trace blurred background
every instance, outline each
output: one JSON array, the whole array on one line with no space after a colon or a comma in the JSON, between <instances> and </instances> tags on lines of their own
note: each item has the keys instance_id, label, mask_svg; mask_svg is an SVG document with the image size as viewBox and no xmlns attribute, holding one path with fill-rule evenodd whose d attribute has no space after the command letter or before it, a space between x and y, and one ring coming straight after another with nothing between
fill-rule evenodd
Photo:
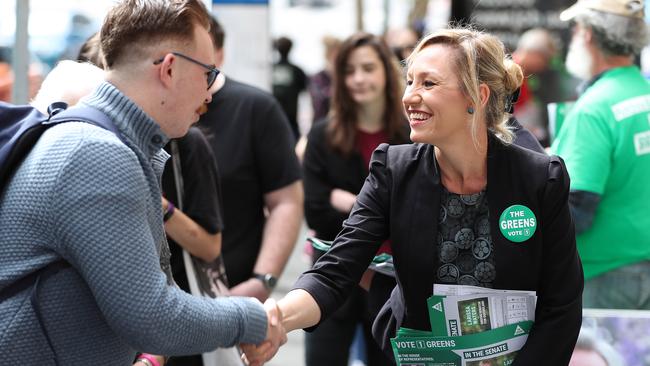
<instances>
[{"instance_id":1,"label":"blurred background","mask_svg":"<svg viewBox=\"0 0 650 366\"><path fill-rule=\"evenodd\" d=\"M520 105L516 109L528 114L519 120L532 122L527 125L545 146L549 141L549 125L546 105L575 99L576 80L568 75L563 65L570 34L569 24L559 21L559 13L576 1L571 0L248 0L203 0L226 30L224 72L228 76L272 92L282 73L273 71L280 58L274 47L274 41L281 37L289 38L294 44L288 57L291 63L301 68L310 79L326 68L326 51L335 39L342 40L357 30L363 30L383 36L399 58L403 59L422 35L445 26L450 22L471 23L500 37L517 62L526 70L525 61L530 62L527 79L532 109ZM22 104L30 101L50 69L60 60L76 58L81 44L90 36L99 30L104 16L115 0L0 0L0 100ZM289 290L294 280L309 266L310 260L304 258L303 243L307 233L304 227L293 255L273 295L277 299ZM289 343L270 364L304 366L302 332L292 332L289 337ZM301 136L308 132L314 118L314 108L307 88L302 88L298 100L297 120ZM544 38L522 38L530 29L542 29L551 37L550 46L540 44ZM646 75L650 75L650 53L647 48L637 61Z\"/></svg>"},{"instance_id":2,"label":"blurred background","mask_svg":"<svg viewBox=\"0 0 650 366\"><path fill-rule=\"evenodd\" d=\"M575 82L564 71L563 61L569 36L568 24L558 21L559 12L574 2L569 0L315 0L202 0L222 24L226 31L224 72L235 79L272 91L273 79L273 65L279 58L273 49L273 40L284 36L294 42L288 60L303 70L307 76L312 76L325 68L325 51L326 39L343 39L358 29L386 36L387 43L397 51L409 49L422 34L444 27L449 22L472 23L499 36L510 52L514 52L523 32L533 28L543 28L552 35L555 51L544 61L546 65L529 78L529 86L540 105L573 99ZM0 0L0 100L26 103L36 91L42 79L58 60L75 57L81 45L90 35L99 30L104 14L115 0ZM306 133L312 122L312 106L306 89L300 93L297 118L301 133ZM539 108L542 113L538 137L543 140L546 135L545 108ZM405 29L416 37L404 35Z\"/></svg>"},{"instance_id":3,"label":"blurred background","mask_svg":"<svg viewBox=\"0 0 650 366\"><path fill-rule=\"evenodd\" d=\"M449 21L470 21L500 36L509 48L513 49L523 31L537 27L547 28L556 36L562 49L568 32L567 25L558 21L557 14L573 2L558 0L454 0L203 0L226 28L226 60L224 71L233 77L269 90L271 86L271 69L274 58L271 39L284 35L293 41L291 60L308 74L314 74L324 67L322 38L327 35L343 39L358 29L384 35L392 29L413 28L419 35L442 27ZM29 59L29 75L44 74L60 59L74 57L83 41L98 29L107 10L115 0L1 0L0 5L0 61L10 65L15 56L19 61ZM20 88L22 75L16 74L16 86ZM24 66L16 64L17 71ZM15 47L18 54L12 52Z\"/></svg>"}]
</instances>

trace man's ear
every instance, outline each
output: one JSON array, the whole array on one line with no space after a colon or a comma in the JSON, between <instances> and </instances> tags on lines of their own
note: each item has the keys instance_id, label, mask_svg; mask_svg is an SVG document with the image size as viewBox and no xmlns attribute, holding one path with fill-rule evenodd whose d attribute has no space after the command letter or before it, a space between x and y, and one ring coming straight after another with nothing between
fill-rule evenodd
<instances>
[{"instance_id":1,"label":"man's ear","mask_svg":"<svg viewBox=\"0 0 650 366\"><path fill-rule=\"evenodd\" d=\"M158 76L161 82L165 88L170 88L172 84L175 74L175 70L176 56L170 53L168 53L163 59L163 60L159 65Z\"/></svg>"}]
</instances>

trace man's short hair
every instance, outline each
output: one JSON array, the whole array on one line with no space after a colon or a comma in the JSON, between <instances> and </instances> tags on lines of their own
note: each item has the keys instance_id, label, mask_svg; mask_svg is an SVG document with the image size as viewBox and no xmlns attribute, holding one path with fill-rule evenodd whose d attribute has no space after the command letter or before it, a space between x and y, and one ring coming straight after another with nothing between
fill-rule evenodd
<instances>
[{"instance_id":1,"label":"man's short hair","mask_svg":"<svg viewBox=\"0 0 650 366\"><path fill-rule=\"evenodd\" d=\"M194 36L194 27L197 25L209 30L209 14L200 0L123 0L117 4L110 10L105 19L100 34L101 50L104 56L105 66L110 69L128 57L138 58L146 56L147 46L152 46L164 41L191 42Z\"/></svg>"},{"instance_id":2,"label":"man's short hair","mask_svg":"<svg viewBox=\"0 0 650 366\"><path fill-rule=\"evenodd\" d=\"M285 37L279 37L274 43L275 47L282 57L287 58L293 46L293 43L289 38Z\"/></svg>"},{"instance_id":3,"label":"man's short hair","mask_svg":"<svg viewBox=\"0 0 650 366\"><path fill-rule=\"evenodd\" d=\"M89 62L98 67L104 70L104 60L103 55L101 51L100 43L99 32L96 32L85 41L80 50L77 57L77 61L84 62Z\"/></svg>"},{"instance_id":4,"label":"man's short hair","mask_svg":"<svg viewBox=\"0 0 650 366\"><path fill-rule=\"evenodd\" d=\"M225 35L225 31L221 25L214 16L210 16L210 35L214 46L216 50L221 50L224 45Z\"/></svg>"},{"instance_id":5,"label":"man's short hair","mask_svg":"<svg viewBox=\"0 0 650 366\"><path fill-rule=\"evenodd\" d=\"M605 54L613 56L620 55L627 56L640 54L641 50L647 45L648 39L648 33L645 20L641 18L624 16L595 10L588 9L574 18L577 22L591 28L596 46Z\"/></svg>"},{"instance_id":6,"label":"man's short hair","mask_svg":"<svg viewBox=\"0 0 650 366\"><path fill-rule=\"evenodd\" d=\"M550 58L554 55L557 49L556 43L549 31L542 28L532 28L523 33L519 39L516 50L519 51L530 51L539 52Z\"/></svg>"}]
</instances>

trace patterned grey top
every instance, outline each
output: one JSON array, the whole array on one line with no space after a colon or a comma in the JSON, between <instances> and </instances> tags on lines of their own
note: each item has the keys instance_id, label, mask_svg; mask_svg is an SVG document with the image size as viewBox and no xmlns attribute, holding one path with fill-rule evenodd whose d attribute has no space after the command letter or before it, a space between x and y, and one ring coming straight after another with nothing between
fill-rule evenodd
<instances>
[{"instance_id":1,"label":"patterned grey top","mask_svg":"<svg viewBox=\"0 0 650 366\"><path fill-rule=\"evenodd\" d=\"M439 221L439 231L437 242L440 266L437 270L437 279L440 283L492 287L496 274L492 240L490 232L487 196L485 190L475 194L467 195L453 193L442 187L441 202Z\"/></svg>"}]
</instances>

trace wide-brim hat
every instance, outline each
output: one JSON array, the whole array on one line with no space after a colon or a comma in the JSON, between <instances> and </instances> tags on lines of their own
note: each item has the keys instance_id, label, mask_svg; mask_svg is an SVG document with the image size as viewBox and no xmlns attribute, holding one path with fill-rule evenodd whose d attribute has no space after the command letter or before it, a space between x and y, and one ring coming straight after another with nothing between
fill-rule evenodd
<instances>
[{"instance_id":1,"label":"wide-brim hat","mask_svg":"<svg viewBox=\"0 0 650 366\"><path fill-rule=\"evenodd\" d=\"M564 21L568 21L581 14L588 9L634 18L644 19L645 15L644 10L644 0L578 0L575 4L563 11L560 15L560 20Z\"/></svg>"}]
</instances>

